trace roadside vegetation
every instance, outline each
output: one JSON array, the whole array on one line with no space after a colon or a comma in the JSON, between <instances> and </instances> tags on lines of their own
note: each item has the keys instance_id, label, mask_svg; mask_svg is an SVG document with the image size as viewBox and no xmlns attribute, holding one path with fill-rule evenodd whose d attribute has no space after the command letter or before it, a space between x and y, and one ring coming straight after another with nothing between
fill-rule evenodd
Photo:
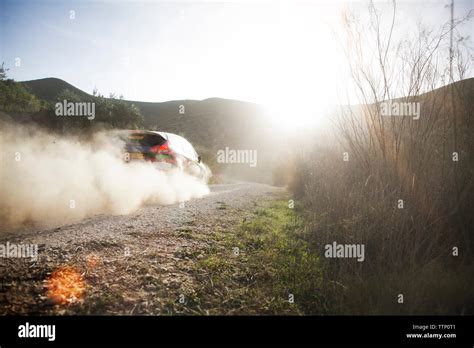
<instances>
[{"instance_id":1,"label":"roadside vegetation","mask_svg":"<svg viewBox=\"0 0 474 348\"><path fill-rule=\"evenodd\" d=\"M345 18L347 33L345 49L360 102L358 106L342 107L334 117L335 142L331 144L301 144L302 152L293 156L289 186L294 198L301 207L308 230L308 243L314 250L322 250L327 243L361 244L365 246L365 262L357 262L353 259L323 259L325 285L334 284L322 292L330 298L331 312L341 314L474 314L473 275L474 187L474 138L472 130L474 79L463 80L469 68L469 47L465 46L465 38L457 36L455 27L472 18L455 19L435 31L420 27L417 35L405 37L402 42L391 42L391 35L380 35L394 30L392 18L384 18L372 3L369 7L370 25L364 26L350 14ZM420 108L420 115L387 116L383 114L383 104L389 100L395 103L412 103ZM374 54L367 54L366 45L372 45ZM394 2L393 17L397 11Z\"/></svg>"},{"instance_id":2,"label":"roadside vegetation","mask_svg":"<svg viewBox=\"0 0 474 348\"><path fill-rule=\"evenodd\" d=\"M53 101L46 101L38 98L25 86L7 77L7 69L3 62L0 71L0 111L10 114L13 120L16 120L18 114L26 116L37 125L52 131L62 134L76 133L81 134L89 134L95 131L105 129L134 129L143 127L143 118L138 108L132 104L130 104L123 100L123 96L118 97L112 94L107 98L95 90L93 95L80 95L73 91L67 89L60 92ZM55 105L57 102L61 103L65 100L74 103L94 103L95 113L94 122L92 122L86 117L58 117L55 113Z\"/></svg>"},{"instance_id":3,"label":"roadside vegetation","mask_svg":"<svg viewBox=\"0 0 474 348\"><path fill-rule=\"evenodd\" d=\"M28 89L15 81L7 78L7 71L8 71L3 62L0 68L0 110L8 112L11 111L36 112L40 110L41 108L46 106L46 103L41 101L28 91Z\"/></svg>"},{"instance_id":4,"label":"roadside vegetation","mask_svg":"<svg viewBox=\"0 0 474 348\"><path fill-rule=\"evenodd\" d=\"M193 299L187 306L197 309L199 313L212 314L240 315L287 314L293 315L308 314L322 314L327 310L321 291L323 279L318 251L312 250L303 237L304 225L302 220L289 205L288 200L280 199L254 210L253 214L234 229L217 232L215 244L195 266L198 287L195 291Z\"/></svg>"}]
</instances>

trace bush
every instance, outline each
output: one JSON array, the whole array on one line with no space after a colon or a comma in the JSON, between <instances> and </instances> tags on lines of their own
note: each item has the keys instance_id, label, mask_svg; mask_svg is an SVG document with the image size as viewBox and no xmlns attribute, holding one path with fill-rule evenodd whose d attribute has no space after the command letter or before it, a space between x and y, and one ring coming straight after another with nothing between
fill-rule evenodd
<instances>
[{"instance_id":1,"label":"bush","mask_svg":"<svg viewBox=\"0 0 474 348\"><path fill-rule=\"evenodd\" d=\"M26 87L10 79L5 80L0 80L0 110L8 112L35 112L40 110L44 106L44 102L42 102L29 92Z\"/></svg>"}]
</instances>

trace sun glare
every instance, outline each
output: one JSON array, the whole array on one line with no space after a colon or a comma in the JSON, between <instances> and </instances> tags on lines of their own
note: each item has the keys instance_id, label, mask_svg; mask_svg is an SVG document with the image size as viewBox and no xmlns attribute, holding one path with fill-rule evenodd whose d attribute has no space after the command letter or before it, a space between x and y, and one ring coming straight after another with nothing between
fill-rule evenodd
<instances>
[{"instance_id":1,"label":"sun glare","mask_svg":"<svg viewBox=\"0 0 474 348\"><path fill-rule=\"evenodd\" d=\"M333 32L336 23L329 14L310 6L306 8L293 7L288 3L281 9L276 34L276 40L272 41L277 43L269 60L274 76L269 78L265 87L265 91L260 91L267 114L273 125L282 129L291 130L299 129L320 124L324 121L328 109L337 102L337 97L334 93L337 78L339 61L334 58L337 49ZM336 13L334 9L332 13Z\"/></svg>"},{"instance_id":2,"label":"sun glare","mask_svg":"<svg viewBox=\"0 0 474 348\"><path fill-rule=\"evenodd\" d=\"M143 60L148 64L147 76L138 76L137 85L150 81L146 90L169 94L168 100L177 95L192 99L203 99L215 96L258 103L265 107L271 124L285 129L300 128L320 119L321 112L337 102L333 93L337 74L341 69L343 57L337 51L337 42L333 34L339 26L340 5L328 3L294 3L290 1L251 4L239 3L213 5L193 9L177 29L179 39L165 44L174 50L150 49L150 55ZM182 48L173 46L178 42L193 37L193 44L198 50L195 59L189 60L189 55L184 51L178 56L170 55L176 48L180 53ZM172 77L155 70L155 57L159 57L161 63L167 66L176 66ZM213 14L205 24L192 22L201 16ZM196 31L190 31L191 23L198 25L200 35L194 37ZM156 81L166 83L166 88L157 89ZM178 86L174 81L183 81Z\"/></svg>"}]
</instances>

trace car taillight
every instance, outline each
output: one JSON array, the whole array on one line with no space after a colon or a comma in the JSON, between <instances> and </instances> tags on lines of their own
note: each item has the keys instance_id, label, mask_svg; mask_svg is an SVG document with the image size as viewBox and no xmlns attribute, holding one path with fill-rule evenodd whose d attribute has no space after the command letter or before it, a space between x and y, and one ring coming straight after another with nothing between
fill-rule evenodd
<instances>
[{"instance_id":1,"label":"car taillight","mask_svg":"<svg viewBox=\"0 0 474 348\"><path fill-rule=\"evenodd\" d=\"M153 153L165 153L169 152L170 149L169 148L168 142L163 143L165 144L160 145L156 145L150 148L150 151Z\"/></svg>"},{"instance_id":2,"label":"car taillight","mask_svg":"<svg viewBox=\"0 0 474 348\"><path fill-rule=\"evenodd\" d=\"M163 143L165 144L160 145L156 145L150 148L150 152L156 155L152 156L148 159L153 162L164 162L176 165L176 161L175 154L173 150L169 148L169 146L168 142Z\"/></svg>"}]
</instances>

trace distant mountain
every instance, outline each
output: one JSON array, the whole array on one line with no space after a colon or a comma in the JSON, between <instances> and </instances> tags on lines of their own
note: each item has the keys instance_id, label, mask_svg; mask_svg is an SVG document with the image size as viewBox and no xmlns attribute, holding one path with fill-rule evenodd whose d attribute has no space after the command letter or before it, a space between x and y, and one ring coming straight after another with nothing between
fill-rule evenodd
<instances>
[{"instance_id":1,"label":"distant mountain","mask_svg":"<svg viewBox=\"0 0 474 348\"><path fill-rule=\"evenodd\" d=\"M259 164L256 170L245 165L241 166L246 178L258 181L268 181L269 169L275 158L282 157L280 149L284 135L276 131L265 116L262 107L257 104L241 101L217 98L210 98L203 100L179 100L163 102L145 102L124 100L139 108L144 119L144 128L148 129L165 131L183 135L192 142L208 163L214 162L218 151L227 147L235 149L253 149L258 150L258 158ZM54 101L60 92L67 89L87 99L92 98L89 94L60 79L54 78L43 79L20 82L30 88L31 92L41 99L48 101ZM467 110L471 115L474 113L472 100L474 99L474 77L456 82L452 85L457 92L454 104ZM427 105L433 105L448 112L451 98L449 93L451 84L415 97L415 101L428 102ZM357 109L361 106L351 106L350 109ZM232 170L238 167L233 165ZM428 103L434 99L434 103Z\"/></svg>"},{"instance_id":2,"label":"distant mountain","mask_svg":"<svg viewBox=\"0 0 474 348\"><path fill-rule=\"evenodd\" d=\"M254 103L218 98L210 98L201 101L197 100L179 100L163 102L156 102L125 101L128 103L133 104L139 108L144 119L145 128L172 132L184 135L197 144L213 148L218 148L224 146L240 146L245 145L254 147L260 143L261 133L265 128L265 122L262 107ZM89 94L60 79L54 78L41 79L21 82L29 88L31 92L39 98L50 102L55 101L58 94L63 90L68 89L83 97L92 97Z\"/></svg>"},{"instance_id":3,"label":"distant mountain","mask_svg":"<svg viewBox=\"0 0 474 348\"><path fill-rule=\"evenodd\" d=\"M156 102L124 101L138 107L144 119L144 128L148 129L165 131L179 134L189 139L208 162L216 161L217 151L226 147L237 149L258 149L259 157L260 171L274 154L274 138L272 129L268 127L267 120L260 105L248 102L218 98L210 98L203 100L179 100L163 102ZM67 89L82 97L89 99L91 95L60 79L54 78L43 79L21 82L35 95L39 98L49 102L55 101L58 94L63 90ZM247 165L244 171L255 171L255 169L249 169Z\"/></svg>"},{"instance_id":4,"label":"distant mountain","mask_svg":"<svg viewBox=\"0 0 474 348\"><path fill-rule=\"evenodd\" d=\"M63 80L56 78L45 78L41 79L19 82L28 87L30 91L40 99L51 102L56 100L57 95L61 92L67 89L73 92L82 97L90 96L87 93L79 89Z\"/></svg>"}]
</instances>

